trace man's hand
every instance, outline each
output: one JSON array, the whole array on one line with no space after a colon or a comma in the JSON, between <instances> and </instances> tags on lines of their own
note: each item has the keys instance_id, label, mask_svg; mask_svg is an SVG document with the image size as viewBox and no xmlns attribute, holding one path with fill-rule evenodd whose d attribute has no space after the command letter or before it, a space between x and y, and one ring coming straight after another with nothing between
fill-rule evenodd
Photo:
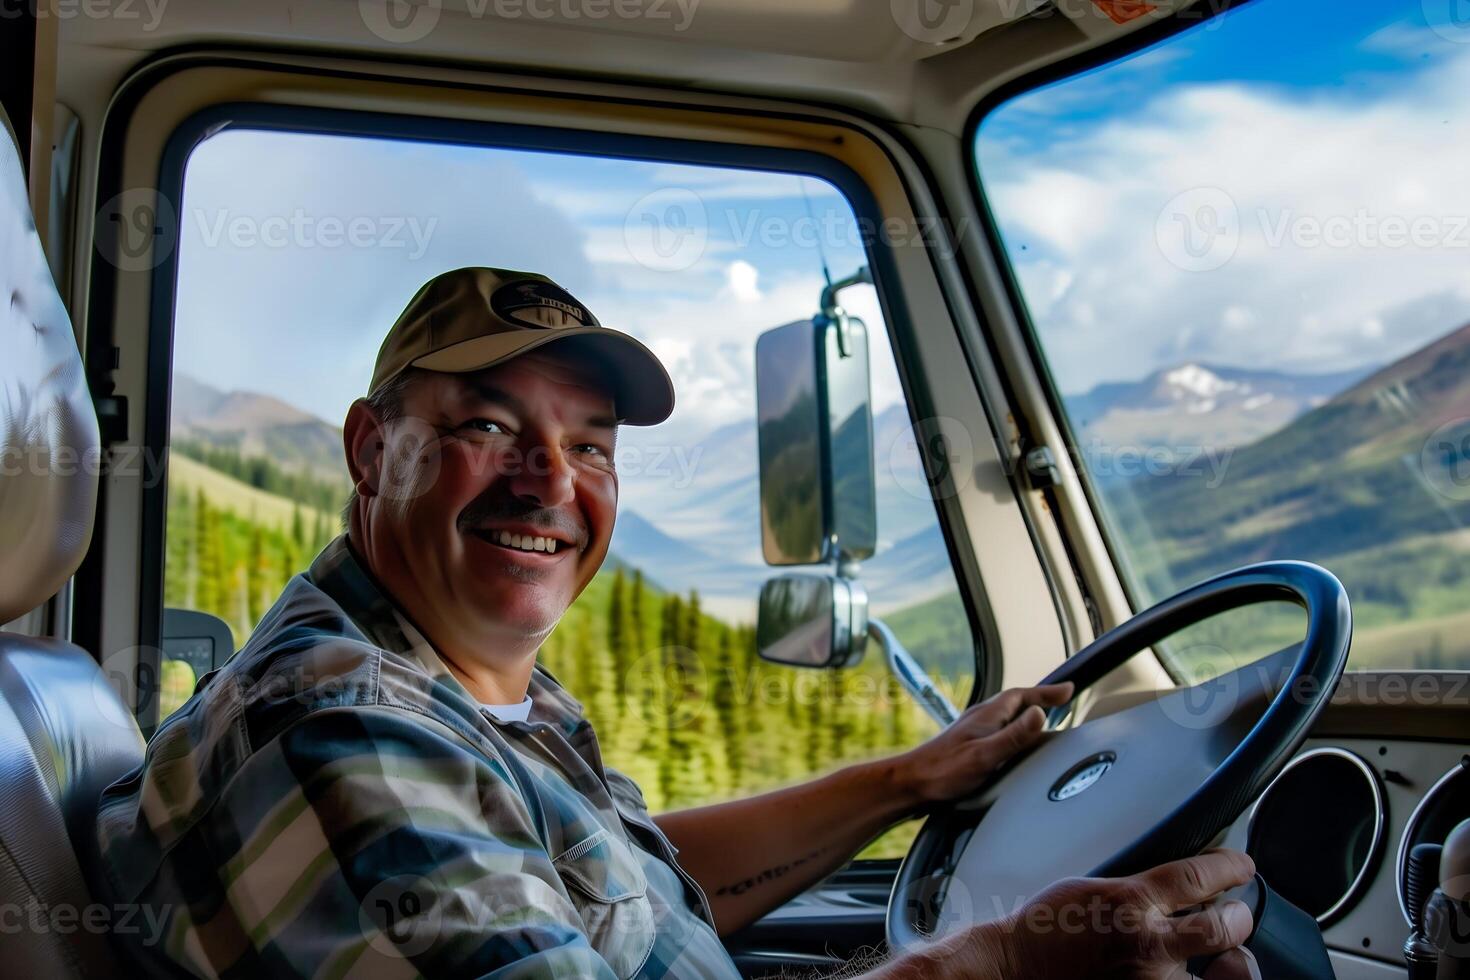
<instances>
[{"instance_id":1,"label":"man's hand","mask_svg":"<svg viewBox=\"0 0 1470 980\"><path fill-rule=\"evenodd\" d=\"M1015 755L1036 743L1045 725L1045 709L1062 705L1072 698L1073 684L1064 684L1007 690L965 711L951 726L924 744L899 757L898 762L917 807L955 799L975 791L989 775Z\"/></svg>"},{"instance_id":2,"label":"man's hand","mask_svg":"<svg viewBox=\"0 0 1470 980\"><path fill-rule=\"evenodd\" d=\"M1254 874L1254 864L1246 854L1219 849L1122 879L1065 879L1047 888L1008 918L971 929L891 962L871 975L875 980L958 978L1061 980L1084 977L1106 980L1182 980L1188 976L1185 965L1191 958L1222 954L1209 969L1205 980L1261 980L1252 957L1239 948L1253 929L1250 910L1241 902L1209 904L1224 891L1247 883Z\"/></svg>"},{"instance_id":3,"label":"man's hand","mask_svg":"<svg viewBox=\"0 0 1470 980\"><path fill-rule=\"evenodd\" d=\"M1252 915L1244 903L1207 904L1225 891L1248 883L1256 871L1251 857L1237 851L1215 850L1122 879L1067 879L1048 887L1015 915L1001 924L1002 940L1012 977L1125 977L1134 980L1171 980L1188 976L1183 966L1188 959L1234 950L1250 936ZM1232 974L1245 966L1244 958L1222 958L1210 972L1210 980L1228 976L1249 977L1249 972Z\"/></svg>"}]
</instances>

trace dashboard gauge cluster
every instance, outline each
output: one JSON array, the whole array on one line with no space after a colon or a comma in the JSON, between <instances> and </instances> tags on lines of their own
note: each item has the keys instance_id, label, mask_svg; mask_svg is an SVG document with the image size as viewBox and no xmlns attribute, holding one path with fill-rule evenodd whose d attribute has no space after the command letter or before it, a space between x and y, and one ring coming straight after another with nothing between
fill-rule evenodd
<instances>
[{"instance_id":1,"label":"dashboard gauge cluster","mask_svg":"<svg viewBox=\"0 0 1470 980\"><path fill-rule=\"evenodd\" d=\"M1375 873L1385 849L1386 810L1383 784L1375 769L1350 750L1324 746L1298 755L1263 792L1249 818L1246 849L1262 874L1282 896L1327 926L1359 898Z\"/></svg>"}]
</instances>

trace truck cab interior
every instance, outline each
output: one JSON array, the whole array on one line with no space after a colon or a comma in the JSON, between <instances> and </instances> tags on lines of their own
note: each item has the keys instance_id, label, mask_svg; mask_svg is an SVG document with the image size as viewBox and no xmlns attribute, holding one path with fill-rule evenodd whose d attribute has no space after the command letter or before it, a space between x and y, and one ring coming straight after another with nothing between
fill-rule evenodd
<instances>
[{"instance_id":1,"label":"truck cab interior","mask_svg":"<svg viewBox=\"0 0 1470 980\"><path fill-rule=\"evenodd\" d=\"M604 733L609 761L643 783L654 811L732 798L912 745L1003 688L1070 679L1077 697L1049 715L1047 739L973 796L884 834L839 873L725 941L744 976L837 970L861 951L903 948L1012 910L1006 903L1066 876L1125 874L1221 845L1250 852L1258 868L1254 946L1268 976L1374 978L1470 976L1470 945L1432 941L1425 907L1470 901L1445 844L1470 813L1470 200L1462 175L1470 143L1470 29L1449 3L1390 0L1361 9L1317 0L441 0L29 0L0 5L0 624L0 916L6 970L17 976L127 976L112 945L127 916L99 904L98 794L143 761L147 737L240 647L281 589L337 532L346 489L340 423L397 308L431 275L466 264L545 270L659 353L680 390L676 416L626 444L613 556L541 652ZM660 702L687 715L651 743L608 686L656 649L701 678Z\"/></svg>"}]
</instances>

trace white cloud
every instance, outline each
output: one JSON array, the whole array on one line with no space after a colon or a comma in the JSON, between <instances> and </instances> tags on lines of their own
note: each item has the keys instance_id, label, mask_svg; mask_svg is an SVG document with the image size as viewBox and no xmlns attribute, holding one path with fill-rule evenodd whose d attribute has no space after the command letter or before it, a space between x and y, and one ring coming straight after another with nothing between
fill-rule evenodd
<instances>
[{"instance_id":1,"label":"white cloud","mask_svg":"<svg viewBox=\"0 0 1470 980\"><path fill-rule=\"evenodd\" d=\"M1470 81L1470 51L1436 69L1354 100L1277 87L1197 84L1168 90L1075 138L1058 140L1028 159L1011 144L992 154L982 143L982 170L1052 365L1065 392L1082 391L1101 381L1134 378L1186 358L1320 371L1369 365L1395 358L1470 320L1470 184L1463 180L1463 161L1470 156L1470 131L1460 107ZM1234 257L1212 271L1186 271L1162 249L1155 228L1166 205L1181 194L1203 188L1227 193L1240 220ZM1411 229L1418 220L1427 231L1424 242L1391 243L1395 221ZM1212 215L1194 214L1196 235ZM1328 231L1344 233L1331 244Z\"/></svg>"},{"instance_id":2,"label":"white cloud","mask_svg":"<svg viewBox=\"0 0 1470 980\"><path fill-rule=\"evenodd\" d=\"M739 303L757 303L763 298L759 283L759 272L753 265L744 260L737 260L730 263L726 271L726 292Z\"/></svg>"}]
</instances>

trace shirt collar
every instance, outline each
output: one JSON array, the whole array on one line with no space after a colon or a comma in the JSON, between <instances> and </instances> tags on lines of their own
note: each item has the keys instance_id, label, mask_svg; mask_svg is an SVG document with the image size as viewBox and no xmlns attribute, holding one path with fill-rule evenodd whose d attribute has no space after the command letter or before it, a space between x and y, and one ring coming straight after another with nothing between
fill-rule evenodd
<instances>
[{"instance_id":1,"label":"shirt collar","mask_svg":"<svg viewBox=\"0 0 1470 980\"><path fill-rule=\"evenodd\" d=\"M359 557L344 533L328 544L312 563L306 577L335 601L344 612L373 644L385 650L415 659L435 682L478 708L479 703L453 675L437 652L395 604ZM568 737L587 724L582 715L582 706L538 663L533 670L527 694L534 700L529 722L551 724ZM517 722L500 722L496 724L521 724Z\"/></svg>"}]
</instances>

